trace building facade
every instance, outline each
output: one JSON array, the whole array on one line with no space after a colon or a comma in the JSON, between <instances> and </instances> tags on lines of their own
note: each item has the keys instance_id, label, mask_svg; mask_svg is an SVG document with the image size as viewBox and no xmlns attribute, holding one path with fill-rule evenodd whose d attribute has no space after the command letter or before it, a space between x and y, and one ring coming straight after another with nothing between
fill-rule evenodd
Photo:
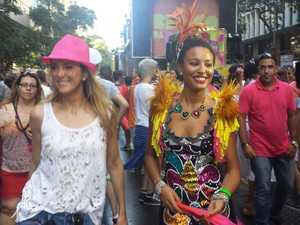
<instances>
[{"instance_id":1,"label":"building facade","mask_svg":"<svg viewBox=\"0 0 300 225\"><path fill-rule=\"evenodd\" d=\"M241 33L242 41L242 55L244 56L244 60L248 60L255 56L264 52L276 52L277 55L282 64L286 63L285 59L289 58L289 64L293 64L292 60L293 61L299 60L300 55L296 52L298 47L300 51L300 15L299 6L294 5L287 3L284 4L284 9L279 13L278 26L273 29L273 33L268 29L263 20L259 18L259 14L258 10L254 10L243 13L239 12L240 1L238 0L236 2L237 14L236 18L237 18L236 24L240 24L236 26L236 32Z\"/></svg>"}]
</instances>

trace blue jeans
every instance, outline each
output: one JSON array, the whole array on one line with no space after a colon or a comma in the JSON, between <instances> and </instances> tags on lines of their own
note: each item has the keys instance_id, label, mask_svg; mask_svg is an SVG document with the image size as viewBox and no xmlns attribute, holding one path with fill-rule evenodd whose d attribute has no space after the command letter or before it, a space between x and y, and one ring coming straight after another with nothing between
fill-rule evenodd
<instances>
[{"instance_id":1,"label":"blue jeans","mask_svg":"<svg viewBox=\"0 0 300 225\"><path fill-rule=\"evenodd\" d=\"M51 214L47 212L43 211L31 218L21 222L17 223L17 225L94 225L94 224L88 215L83 213L75 214L65 213L61 213ZM77 217L79 216L80 218Z\"/></svg>"},{"instance_id":2,"label":"blue jeans","mask_svg":"<svg viewBox=\"0 0 300 225\"><path fill-rule=\"evenodd\" d=\"M284 156L273 157L275 158L257 157L251 160L251 166L255 176L256 191L255 196L255 208L256 212L255 225L270 225L270 221L271 217L279 217L282 208L287 198L288 193L292 186L292 178L291 174L292 170L292 160L287 158ZM274 200L272 205L271 171L273 167L277 181L275 196Z\"/></svg>"},{"instance_id":3,"label":"blue jeans","mask_svg":"<svg viewBox=\"0 0 300 225\"><path fill-rule=\"evenodd\" d=\"M124 166L125 169L129 169L138 168L142 166L144 162L144 160L145 152L147 148L148 138L149 129L150 128L138 125L135 127L134 146L134 152L130 159L128 160Z\"/></svg>"}]
</instances>

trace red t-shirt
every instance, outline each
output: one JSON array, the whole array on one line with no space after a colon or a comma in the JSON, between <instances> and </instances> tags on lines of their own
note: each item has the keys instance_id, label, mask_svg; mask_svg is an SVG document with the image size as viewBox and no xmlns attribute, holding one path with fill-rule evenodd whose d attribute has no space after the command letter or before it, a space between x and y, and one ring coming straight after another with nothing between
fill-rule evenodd
<instances>
[{"instance_id":1,"label":"red t-shirt","mask_svg":"<svg viewBox=\"0 0 300 225\"><path fill-rule=\"evenodd\" d=\"M127 97L128 91L128 87L124 84L122 84L118 86L118 88L120 92L120 93L125 99Z\"/></svg>"},{"instance_id":2,"label":"red t-shirt","mask_svg":"<svg viewBox=\"0 0 300 225\"><path fill-rule=\"evenodd\" d=\"M239 101L241 113L247 114L249 123L249 142L258 156L268 157L272 157L280 155L284 153L288 150L289 143L288 120L288 111L295 111L296 107L293 94L293 90L287 83L277 80L270 90L265 89L258 78L255 82L243 88L241 92Z\"/></svg>"}]
</instances>

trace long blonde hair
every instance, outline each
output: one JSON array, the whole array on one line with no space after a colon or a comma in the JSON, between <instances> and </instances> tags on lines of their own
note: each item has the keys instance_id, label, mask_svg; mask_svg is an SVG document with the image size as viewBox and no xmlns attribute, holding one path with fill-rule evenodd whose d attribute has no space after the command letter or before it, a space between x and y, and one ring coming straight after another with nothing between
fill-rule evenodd
<instances>
[{"instance_id":1,"label":"long blonde hair","mask_svg":"<svg viewBox=\"0 0 300 225\"><path fill-rule=\"evenodd\" d=\"M102 87L100 83L96 81L94 77L86 67L80 64L83 73L86 78L82 85L83 85L83 89L84 95L87 101L91 106L93 110L96 114L100 120L100 123L102 127L106 130L111 130L113 127L111 123L113 117L113 119L114 119L116 115L111 101L106 93L105 89ZM54 87L53 91L48 100L52 101L56 101L58 100L59 94L55 88Z\"/></svg>"}]
</instances>

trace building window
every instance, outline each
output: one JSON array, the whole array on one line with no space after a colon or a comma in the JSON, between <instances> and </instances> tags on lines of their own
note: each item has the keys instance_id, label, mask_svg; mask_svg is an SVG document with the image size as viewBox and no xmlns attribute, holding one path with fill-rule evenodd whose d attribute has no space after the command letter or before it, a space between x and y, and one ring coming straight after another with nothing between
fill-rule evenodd
<instances>
[{"instance_id":1,"label":"building window","mask_svg":"<svg viewBox=\"0 0 300 225\"><path fill-rule=\"evenodd\" d=\"M292 26L293 24L293 16L294 12L293 7L289 7L289 25Z\"/></svg>"},{"instance_id":2,"label":"building window","mask_svg":"<svg viewBox=\"0 0 300 225\"><path fill-rule=\"evenodd\" d=\"M247 38L251 38L251 19L249 18L251 18L249 13L247 16Z\"/></svg>"},{"instance_id":3,"label":"building window","mask_svg":"<svg viewBox=\"0 0 300 225\"><path fill-rule=\"evenodd\" d=\"M255 12L252 12L251 15L251 21L250 19L252 27L251 32L251 37L255 37L255 28L256 30L255 23Z\"/></svg>"},{"instance_id":4,"label":"building window","mask_svg":"<svg viewBox=\"0 0 300 225\"><path fill-rule=\"evenodd\" d=\"M255 26L255 36L260 36L261 35L260 32L260 19L259 19L257 10L254 11Z\"/></svg>"}]
</instances>

